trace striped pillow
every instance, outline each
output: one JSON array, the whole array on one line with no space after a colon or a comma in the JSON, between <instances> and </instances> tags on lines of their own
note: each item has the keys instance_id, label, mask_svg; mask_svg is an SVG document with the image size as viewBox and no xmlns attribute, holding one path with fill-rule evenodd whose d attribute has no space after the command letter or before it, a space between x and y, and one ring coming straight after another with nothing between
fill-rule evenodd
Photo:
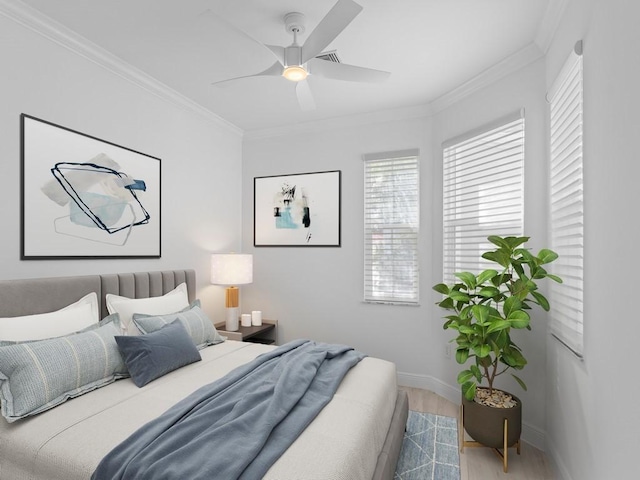
<instances>
[{"instance_id":1,"label":"striped pillow","mask_svg":"<svg viewBox=\"0 0 640 480\"><path fill-rule=\"evenodd\" d=\"M218 333L209 317L202 311L197 300L191 308L175 313L164 315L153 316L141 314L133 314L133 320L138 329L144 334L146 334L154 332L178 319L186 329L197 348L200 350L207 346L223 342L226 338L222 336Z\"/></svg>"},{"instance_id":2,"label":"striped pillow","mask_svg":"<svg viewBox=\"0 0 640 480\"><path fill-rule=\"evenodd\" d=\"M122 332L117 318L89 331L63 337L8 346L0 347L0 395L2 416L10 423L25 417L39 413L54 407L72 398L128 376L128 372L118 349L114 336Z\"/></svg>"}]
</instances>

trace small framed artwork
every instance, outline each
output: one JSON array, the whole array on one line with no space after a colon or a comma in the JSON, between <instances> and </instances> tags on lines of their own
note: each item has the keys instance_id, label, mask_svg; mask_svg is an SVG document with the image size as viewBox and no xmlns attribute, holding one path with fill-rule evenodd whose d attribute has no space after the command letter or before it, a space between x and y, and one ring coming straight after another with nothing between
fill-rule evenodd
<instances>
[{"instance_id":1,"label":"small framed artwork","mask_svg":"<svg viewBox=\"0 0 640 480\"><path fill-rule=\"evenodd\" d=\"M160 159L133 150L26 114L21 114L21 164L22 187L21 210L21 259L156 258L161 257L161 176Z\"/></svg>"},{"instance_id":2,"label":"small framed artwork","mask_svg":"<svg viewBox=\"0 0 640 480\"><path fill-rule=\"evenodd\" d=\"M313 247L341 247L341 171L318 172L260 177L254 177L254 247L308 246Z\"/></svg>"}]
</instances>

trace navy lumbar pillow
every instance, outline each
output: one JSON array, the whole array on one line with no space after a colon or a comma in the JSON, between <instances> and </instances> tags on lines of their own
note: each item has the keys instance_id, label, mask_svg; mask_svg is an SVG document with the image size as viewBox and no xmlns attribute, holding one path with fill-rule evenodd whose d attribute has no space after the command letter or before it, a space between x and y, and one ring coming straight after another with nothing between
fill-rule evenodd
<instances>
[{"instance_id":1,"label":"navy lumbar pillow","mask_svg":"<svg viewBox=\"0 0 640 480\"><path fill-rule=\"evenodd\" d=\"M114 336L129 373L136 386L141 387L154 380L168 373L181 367L201 360L201 356L187 331L178 319L154 332L139 336Z\"/></svg>"}]
</instances>

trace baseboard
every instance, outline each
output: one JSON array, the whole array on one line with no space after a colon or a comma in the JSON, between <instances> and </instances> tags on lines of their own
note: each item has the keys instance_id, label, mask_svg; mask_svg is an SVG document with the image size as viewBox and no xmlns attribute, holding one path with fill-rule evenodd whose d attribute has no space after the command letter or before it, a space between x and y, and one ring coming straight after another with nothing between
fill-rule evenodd
<instances>
[{"instance_id":1,"label":"baseboard","mask_svg":"<svg viewBox=\"0 0 640 480\"><path fill-rule=\"evenodd\" d=\"M434 377L423 375L408 373L398 372L398 385L428 390L437 394L458 405L460 404L460 388L451 386L446 383L439 380Z\"/></svg>"},{"instance_id":2,"label":"baseboard","mask_svg":"<svg viewBox=\"0 0 640 480\"><path fill-rule=\"evenodd\" d=\"M397 373L398 384L402 386L425 389L435 393L456 404L459 405L461 401L461 395L459 386L452 386L436 378L431 376L400 372ZM522 440L542 451L545 451L546 439L545 431L523 421L522 428ZM572 480L568 478L565 480Z\"/></svg>"}]
</instances>

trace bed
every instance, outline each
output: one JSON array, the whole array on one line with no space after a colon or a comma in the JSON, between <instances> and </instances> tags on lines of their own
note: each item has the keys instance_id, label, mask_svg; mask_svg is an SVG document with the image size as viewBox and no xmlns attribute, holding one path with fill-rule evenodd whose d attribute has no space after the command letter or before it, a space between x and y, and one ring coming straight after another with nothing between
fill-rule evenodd
<instances>
[{"instance_id":1,"label":"bed","mask_svg":"<svg viewBox=\"0 0 640 480\"><path fill-rule=\"evenodd\" d=\"M24 480L88 480L105 455L140 428L204 385L219 379L237 367L254 361L258 355L272 351L274 346L228 340L200 349L202 360L177 369L139 388L128 378L118 380L64 402L54 408L10 423L0 418L0 479ZM365 357L346 374L332 399L262 477L273 480L328 479L392 479L399 454L408 412L407 395L397 388L395 364L377 358ZM101 318L110 315L105 300L108 294L139 299L162 297L184 283L190 303L195 301L195 272L191 270L165 271L0 281L0 318L39 314L58 310L93 292L97 294Z\"/></svg>"}]
</instances>

